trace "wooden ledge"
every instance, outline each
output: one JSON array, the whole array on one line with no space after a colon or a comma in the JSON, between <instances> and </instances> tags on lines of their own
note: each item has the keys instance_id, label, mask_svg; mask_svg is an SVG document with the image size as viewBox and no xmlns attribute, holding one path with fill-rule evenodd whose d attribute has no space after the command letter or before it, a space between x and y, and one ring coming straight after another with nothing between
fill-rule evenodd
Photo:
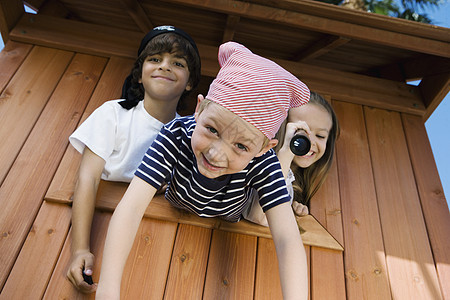
<instances>
[{"instance_id":1,"label":"wooden ledge","mask_svg":"<svg viewBox=\"0 0 450 300\"><path fill-rule=\"evenodd\" d=\"M160 194L154 197L145 212L144 217L198 226L206 228L215 229L267 238L272 238L269 228L255 224L245 220L236 223L232 223L216 218L203 218L188 212L175 208ZM343 248L312 215L302 217L297 217L297 221L304 245L306 245L326 248L341 251L345 250ZM125 183L101 181L97 196L96 208L101 210L113 212L115 208L125 192L128 185ZM52 198L46 198L46 201L71 204L71 200Z\"/></svg>"}]
</instances>

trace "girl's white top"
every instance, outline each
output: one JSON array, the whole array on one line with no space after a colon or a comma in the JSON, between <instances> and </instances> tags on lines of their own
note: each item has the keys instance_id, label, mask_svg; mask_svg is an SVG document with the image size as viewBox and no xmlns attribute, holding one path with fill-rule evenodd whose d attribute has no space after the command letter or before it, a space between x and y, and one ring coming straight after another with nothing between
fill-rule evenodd
<instances>
[{"instance_id":1,"label":"girl's white top","mask_svg":"<svg viewBox=\"0 0 450 300\"><path fill-rule=\"evenodd\" d=\"M265 226L268 226L268 222L266 216L261 207L259 203L259 199L258 194L256 190L252 189L249 197L250 197L249 205L244 209L243 214L243 218L254 223ZM292 182L296 180L292 170L289 169L288 174L285 180L287 189L290 197L290 204L292 205L294 193L293 188Z\"/></svg>"},{"instance_id":2,"label":"girl's white top","mask_svg":"<svg viewBox=\"0 0 450 300\"><path fill-rule=\"evenodd\" d=\"M124 99L118 99L105 102L90 115L74 132L69 138L70 143L78 152L83 153L86 146L93 152L105 161L105 165L100 179L111 181L115 181L130 182L145 153L157 135L164 124L149 114L144 107L144 101L140 101L135 107L129 110L123 108L118 102ZM176 117L180 117L177 113Z\"/></svg>"}]
</instances>

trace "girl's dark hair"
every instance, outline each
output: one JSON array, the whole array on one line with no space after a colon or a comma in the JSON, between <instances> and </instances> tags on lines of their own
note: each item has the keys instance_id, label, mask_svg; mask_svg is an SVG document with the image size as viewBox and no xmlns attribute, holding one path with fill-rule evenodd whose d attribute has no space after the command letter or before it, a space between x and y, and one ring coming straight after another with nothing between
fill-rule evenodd
<instances>
[{"instance_id":1,"label":"girl's dark hair","mask_svg":"<svg viewBox=\"0 0 450 300\"><path fill-rule=\"evenodd\" d=\"M335 143L340 134L340 127L335 113L329 102L320 95L312 91L309 103L320 106L326 109L332 119L332 126L328 136L325 153L319 160L307 168L302 168L293 163L291 164L291 168L295 176L295 181L293 182L294 196L294 201L307 205L311 199L323 184L330 169L333 161L335 149Z\"/></svg>"},{"instance_id":2,"label":"girl's dark hair","mask_svg":"<svg viewBox=\"0 0 450 300\"><path fill-rule=\"evenodd\" d=\"M134 65L129 78L129 86L126 91L124 97L127 100L119 102L119 103L123 108L130 109L138 104L144 97L145 91L142 83L139 83L142 75L142 67L146 58L149 56L161 53L176 53L185 59L190 73L188 82L191 86L191 90L195 89L200 80L201 74L201 67L200 58L197 49L185 38L178 34L169 32L157 35L151 39L140 54ZM181 96L178 105L179 106L182 101L190 92L185 90Z\"/></svg>"}]
</instances>

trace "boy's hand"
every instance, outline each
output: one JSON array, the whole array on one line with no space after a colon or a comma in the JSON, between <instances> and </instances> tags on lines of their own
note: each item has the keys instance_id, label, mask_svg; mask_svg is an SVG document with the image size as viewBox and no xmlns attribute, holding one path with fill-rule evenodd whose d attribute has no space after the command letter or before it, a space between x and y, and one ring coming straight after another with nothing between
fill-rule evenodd
<instances>
[{"instance_id":1,"label":"boy's hand","mask_svg":"<svg viewBox=\"0 0 450 300\"><path fill-rule=\"evenodd\" d=\"M85 249L84 251L80 251L73 255L73 258L67 273L67 277L72 284L82 293L90 293L95 292L96 288L97 288L97 284L90 284L84 280L83 271L84 269L84 274L88 276L92 276L92 270L94 262L94 255Z\"/></svg>"}]
</instances>

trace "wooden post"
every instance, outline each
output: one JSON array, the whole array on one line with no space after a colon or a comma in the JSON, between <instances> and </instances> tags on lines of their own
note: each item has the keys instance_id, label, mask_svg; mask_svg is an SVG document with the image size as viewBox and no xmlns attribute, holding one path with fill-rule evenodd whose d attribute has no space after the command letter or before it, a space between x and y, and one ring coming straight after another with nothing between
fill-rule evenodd
<instances>
[{"instance_id":1,"label":"wooden post","mask_svg":"<svg viewBox=\"0 0 450 300\"><path fill-rule=\"evenodd\" d=\"M9 40L9 33L16 24L22 15L25 13L22 1L16 0L0 0L0 32L2 36L4 44Z\"/></svg>"}]
</instances>

